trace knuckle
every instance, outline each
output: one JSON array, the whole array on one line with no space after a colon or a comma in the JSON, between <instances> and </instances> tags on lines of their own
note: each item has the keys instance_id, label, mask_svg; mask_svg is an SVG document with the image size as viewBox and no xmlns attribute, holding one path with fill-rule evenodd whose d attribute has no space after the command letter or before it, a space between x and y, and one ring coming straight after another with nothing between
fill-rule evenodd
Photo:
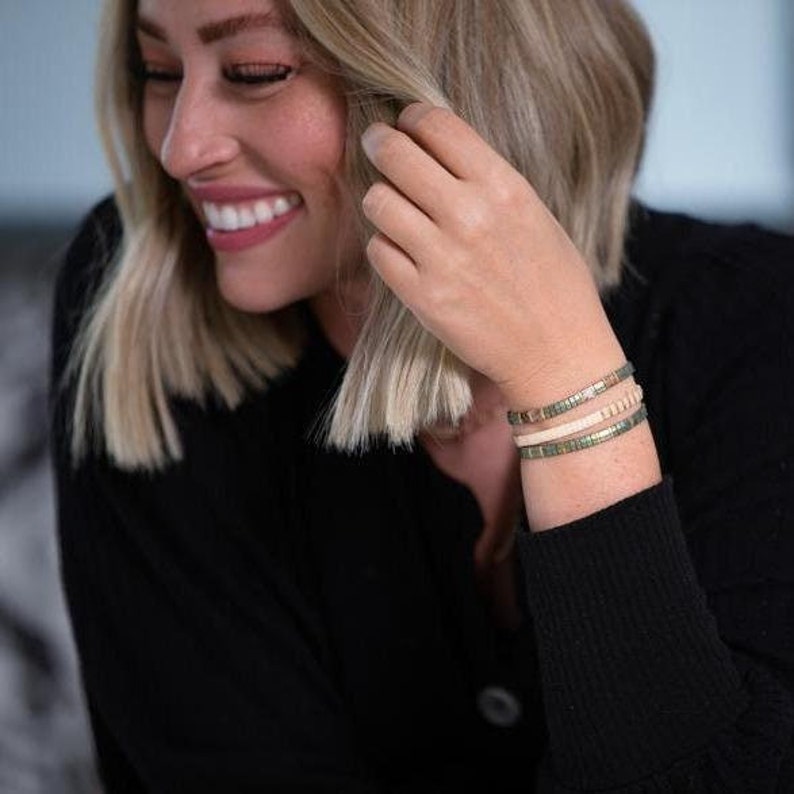
<instances>
[{"instance_id":1,"label":"knuckle","mask_svg":"<svg viewBox=\"0 0 794 794\"><path fill-rule=\"evenodd\" d=\"M448 291L442 284L435 282L426 286L423 292L423 299L426 305L438 311L443 308L449 302Z\"/></svg>"},{"instance_id":2,"label":"knuckle","mask_svg":"<svg viewBox=\"0 0 794 794\"><path fill-rule=\"evenodd\" d=\"M491 200L494 205L506 208L514 207L519 204L520 200L519 190L516 185L509 181L503 180L498 182L492 187L491 194Z\"/></svg>"},{"instance_id":3,"label":"knuckle","mask_svg":"<svg viewBox=\"0 0 794 794\"><path fill-rule=\"evenodd\" d=\"M461 208L458 213L458 220L461 236L465 241L472 242L481 238L487 231L489 226L490 214L488 209L484 203L480 201L467 202L465 207Z\"/></svg>"}]
</instances>

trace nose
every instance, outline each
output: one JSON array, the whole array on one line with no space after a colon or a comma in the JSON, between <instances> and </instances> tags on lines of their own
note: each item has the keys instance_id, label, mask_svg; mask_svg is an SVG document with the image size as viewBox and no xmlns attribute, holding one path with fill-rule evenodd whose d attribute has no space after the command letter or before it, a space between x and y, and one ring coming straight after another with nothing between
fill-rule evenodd
<instances>
[{"instance_id":1,"label":"nose","mask_svg":"<svg viewBox=\"0 0 794 794\"><path fill-rule=\"evenodd\" d=\"M239 152L239 142L225 119L221 103L213 99L210 89L183 81L175 99L160 150L160 162L167 173L177 180L181 181L231 162Z\"/></svg>"}]
</instances>

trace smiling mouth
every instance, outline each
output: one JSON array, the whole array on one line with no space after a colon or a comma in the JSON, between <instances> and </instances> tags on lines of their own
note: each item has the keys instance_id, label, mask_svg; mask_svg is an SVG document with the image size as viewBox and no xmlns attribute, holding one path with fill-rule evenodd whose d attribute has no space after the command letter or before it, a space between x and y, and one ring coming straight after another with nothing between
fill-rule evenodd
<instances>
[{"instance_id":1,"label":"smiling mouth","mask_svg":"<svg viewBox=\"0 0 794 794\"><path fill-rule=\"evenodd\" d=\"M232 232L248 229L267 224L289 212L303 202L299 194L292 192L279 195L262 198L252 202L229 203L203 202L202 209L209 230L221 232Z\"/></svg>"}]
</instances>

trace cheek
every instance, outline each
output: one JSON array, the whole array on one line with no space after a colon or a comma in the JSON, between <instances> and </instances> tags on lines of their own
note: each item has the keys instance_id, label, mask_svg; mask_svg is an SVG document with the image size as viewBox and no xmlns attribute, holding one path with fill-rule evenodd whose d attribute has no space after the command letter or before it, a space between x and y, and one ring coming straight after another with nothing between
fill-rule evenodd
<instances>
[{"instance_id":1,"label":"cheek","mask_svg":"<svg viewBox=\"0 0 794 794\"><path fill-rule=\"evenodd\" d=\"M330 92L314 92L300 100L288 115L283 130L278 136L282 146L281 154L291 170L301 170L307 173L311 172L318 177L336 176L340 173L344 158L346 139L346 107L344 99L337 94Z\"/></svg>"},{"instance_id":2,"label":"cheek","mask_svg":"<svg viewBox=\"0 0 794 794\"><path fill-rule=\"evenodd\" d=\"M141 122L145 142L148 148L155 158L159 160L167 130L169 114L167 109L144 102Z\"/></svg>"},{"instance_id":3,"label":"cheek","mask_svg":"<svg viewBox=\"0 0 794 794\"><path fill-rule=\"evenodd\" d=\"M316 154L317 162L325 164L328 171L338 172L343 162L346 142L346 109L340 100L335 98L326 101L324 106L311 118L307 120L306 133Z\"/></svg>"}]
</instances>

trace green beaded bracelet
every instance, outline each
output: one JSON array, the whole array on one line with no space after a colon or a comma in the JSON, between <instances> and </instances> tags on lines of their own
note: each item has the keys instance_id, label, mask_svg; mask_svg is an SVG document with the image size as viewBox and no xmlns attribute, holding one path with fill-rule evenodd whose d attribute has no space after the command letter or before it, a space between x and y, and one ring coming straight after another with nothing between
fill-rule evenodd
<instances>
[{"instance_id":1,"label":"green beaded bracelet","mask_svg":"<svg viewBox=\"0 0 794 794\"><path fill-rule=\"evenodd\" d=\"M519 448L520 458L526 460L547 458L570 453L593 447L622 435L646 420L648 414L646 406L642 404L640 408L628 418L595 432L568 440L560 442L525 446Z\"/></svg>"},{"instance_id":2,"label":"green beaded bracelet","mask_svg":"<svg viewBox=\"0 0 794 794\"><path fill-rule=\"evenodd\" d=\"M508 411L506 416L510 425L531 424L560 415L596 397L624 380L634 373L634 366L628 361L618 369L609 373L599 380L587 386L581 390L563 399L543 407L524 411Z\"/></svg>"}]
</instances>

